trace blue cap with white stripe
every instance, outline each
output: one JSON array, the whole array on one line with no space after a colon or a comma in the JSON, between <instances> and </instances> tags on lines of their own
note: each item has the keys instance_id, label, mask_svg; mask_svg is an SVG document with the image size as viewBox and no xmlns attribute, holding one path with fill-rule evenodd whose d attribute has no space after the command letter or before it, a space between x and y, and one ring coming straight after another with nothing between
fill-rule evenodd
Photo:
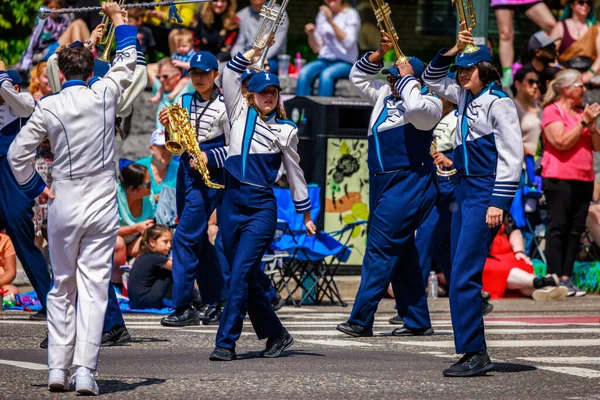
<instances>
[{"instance_id":1,"label":"blue cap with white stripe","mask_svg":"<svg viewBox=\"0 0 600 400\"><path fill-rule=\"evenodd\" d=\"M202 51L195 54L192 58L190 62L190 66L189 71L196 68L201 70L205 72L208 72L212 70L218 71L218 60L214 55L206 51Z\"/></svg>"}]
</instances>

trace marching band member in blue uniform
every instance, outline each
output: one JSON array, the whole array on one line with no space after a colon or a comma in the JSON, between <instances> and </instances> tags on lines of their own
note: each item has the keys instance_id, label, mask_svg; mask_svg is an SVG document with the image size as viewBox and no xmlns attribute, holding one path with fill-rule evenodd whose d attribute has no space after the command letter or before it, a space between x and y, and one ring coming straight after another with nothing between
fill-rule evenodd
<instances>
[{"instance_id":1,"label":"marching band member in blue uniform","mask_svg":"<svg viewBox=\"0 0 600 400\"><path fill-rule=\"evenodd\" d=\"M173 238L173 303L176 309L172 314L162 319L161 324L167 326L199 325L201 314L192 306L194 281L197 281L202 302L206 304L214 304L224 302L226 293L223 288L223 278L215 249L208 239L208 221L222 198L223 190L207 187L200 174L192 165L191 158L184 152L179 165L176 193L179 224ZM215 183L223 183L223 174L222 169L225 159L229 128L224 99L215 83L219 76L217 58L209 52L200 52L195 54L190 63L190 77L195 89L194 93L185 93L177 102L188 111L191 123L197 133L197 139L210 172L211 180ZM160 122L169 130L168 108L163 108L159 115ZM212 313L220 313L220 307L213 307ZM205 316L218 321L218 315Z\"/></svg>"},{"instance_id":2,"label":"marching band member in blue uniform","mask_svg":"<svg viewBox=\"0 0 600 400\"><path fill-rule=\"evenodd\" d=\"M398 311L405 325L393 332L398 335L433 335L429 317L414 233L433 208L437 197L433 161L430 152L433 129L441 117L442 105L440 100L430 95L421 95L421 85L417 80L424 68L422 61L414 57L384 71L389 74L387 84L375 80L375 75L383 68L383 56L391 47L391 41L383 31L380 50L368 53L355 64L349 76L362 98L374 106L368 131L368 163L370 174L370 210L367 246L363 263L361 282L349 321L336 326L338 330L354 337L371 336L376 309L391 280L394 291Z\"/></svg>"},{"instance_id":3,"label":"marching band member in blue uniform","mask_svg":"<svg viewBox=\"0 0 600 400\"><path fill-rule=\"evenodd\" d=\"M26 274L39 298L42 305L42 310L39 314L45 317L46 311L46 297L50 289L51 281L46 262L43 255L34 242L33 211L32 212L33 201L26 196L20 189L10 168L6 155L11 144L34 110L35 106L35 101L30 93L20 93L21 78L16 71L6 71L4 62L0 61L0 188L0 225L4 227L14 246L18 257L22 264Z\"/></svg>"},{"instance_id":4,"label":"marching band member in blue uniform","mask_svg":"<svg viewBox=\"0 0 600 400\"><path fill-rule=\"evenodd\" d=\"M444 371L444 375L459 377L481 375L494 368L486 349L482 311L482 270L492 241L502 222L504 213L509 210L519 182L523 157L523 149L519 121L514 103L501 89L499 84L500 74L491 64L491 54L487 48L482 46L478 51L470 53L460 53L468 43L473 43L472 34L463 24L456 45L450 49L442 49L428 66L423 76L424 80L430 89L442 97L458 105L459 112L454 152L454 165L459 176L456 194L457 210L453 213L451 238L452 268L450 283L450 304L456 352L465 354L458 362ZM447 76L448 69L457 70L457 79L452 79Z\"/></svg>"},{"instance_id":5,"label":"marching band member in blue uniform","mask_svg":"<svg viewBox=\"0 0 600 400\"><path fill-rule=\"evenodd\" d=\"M82 47L66 48L59 52L58 64L65 81L60 92L41 99L27 124L15 139L9 149L8 158L16 180L29 198L34 198L43 193L51 199L48 218L48 234L53 273L53 286L48 296L48 316L49 344L48 349L49 391L61 391L68 388L67 370L73 365L78 366L75 375L76 390L81 394L98 394L99 390L91 371L96 370L109 292L108 288L118 228L115 170L114 118L105 118L116 114L117 106L124 89L131 84L137 56L135 49L137 28L124 24L119 5L113 2L102 3L103 12L113 21L117 43L117 53L112 67L103 79L92 77L94 62L91 51ZM48 188L35 170L32 163L37 147L48 136L54 156L52 189Z\"/></svg>"},{"instance_id":6,"label":"marching band member in blue uniform","mask_svg":"<svg viewBox=\"0 0 600 400\"><path fill-rule=\"evenodd\" d=\"M224 73L223 86L227 111L231 124L230 143L225 163L226 187L219 220L224 248L231 270L228 298L216 338L216 347L210 356L210 360L228 361L236 358L235 347L242 331L244 317L248 312L255 331L259 339L268 339L261 356L269 358L277 357L293 344L293 339L281 324L266 295L262 277L261 260L275 234L277 215L277 206L272 187L282 174L282 166L285 168L296 210L304 215L307 234L312 235L317 232L310 216L311 205L303 172L299 164L297 126L286 119L285 111L280 102L280 87L278 78L270 73L259 73L251 77L248 86L248 92L245 97L241 94L242 75L253 57L259 56L260 51L253 49L243 55L239 53L228 64Z\"/></svg>"}]
</instances>

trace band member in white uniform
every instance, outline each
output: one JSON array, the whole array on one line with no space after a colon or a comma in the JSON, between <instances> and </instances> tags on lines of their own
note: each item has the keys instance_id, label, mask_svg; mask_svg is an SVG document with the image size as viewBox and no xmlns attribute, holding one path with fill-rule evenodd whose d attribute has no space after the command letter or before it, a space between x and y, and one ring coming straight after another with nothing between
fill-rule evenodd
<instances>
[{"instance_id":1,"label":"band member in white uniform","mask_svg":"<svg viewBox=\"0 0 600 400\"><path fill-rule=\"evenodd\" d=\"M48 321L49 335L48 358L50 391L59 391L68 388L67 370L74 364L77 368L75 375L76 390L83 394L98 394L99 390L92 373L97 367L104 317L107 305L109 279L119 223L116 196L114 127L114 118L119 100L125 88L131 84L137 57L135 49L137 28L124 24L119 5L113 2L102 3L103 12L114 22L117 42L117 53L112 67L103 79L91 78L94 62L92 53L84 47L66 48L59 53L58 62L60 72L65 81L59 93L47 96L38 103L32 116L10 147L8 158L17 181L28 196L34 198L43 193L50 198L48 222L49 245L54 277L53 286L48 296ZM36 149L47 136L54 156L52 189L48 188L33 166Z\"/></svg>"}]
</instances>

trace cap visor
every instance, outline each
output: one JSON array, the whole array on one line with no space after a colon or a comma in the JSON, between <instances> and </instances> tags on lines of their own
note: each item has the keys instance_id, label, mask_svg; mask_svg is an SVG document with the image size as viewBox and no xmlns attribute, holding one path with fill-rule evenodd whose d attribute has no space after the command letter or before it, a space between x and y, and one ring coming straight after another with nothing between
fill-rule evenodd
<instances>
[{"instance_id":1,"label":"cap visor","mask_svg":"<svg viewBox=\"0 0 600 400\"><path fill-rule=\"evenodd\" d=\"M267 88L271 86L275 87L276 88L280 91L282 91L281 87L277 85L271 84L264 84L255 89L254 92L255 92L259 93L263 91Z\"/></svg>"}]
</instances>

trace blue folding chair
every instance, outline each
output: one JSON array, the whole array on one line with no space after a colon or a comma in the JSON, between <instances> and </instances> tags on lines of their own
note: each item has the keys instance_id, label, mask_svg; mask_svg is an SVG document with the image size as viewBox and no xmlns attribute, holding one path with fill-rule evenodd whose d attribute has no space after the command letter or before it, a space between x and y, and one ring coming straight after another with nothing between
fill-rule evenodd
<instances>
[{"instance_id":1,"label":"blue folding chair","mask_svg":"<svg viewBox=\"0 0 600 400\"><path fill-rule=\"evenodd\" d=\"M278 268L280 272L279 280L274 282L276 289L281 290L284 286L288 293L287 301L297 306L305 304L320 304L326 298L333 304L347 305L342 299L334 278L341 263L347 261L351 253L352 246L348 245L353 228L367 221L358 221L348 225L336 232L328 232L318 231L317 235L311 237L306 234L303 215L296 213L291 193L288 189L275 188L275 194L278 206L278 218L276 239L272 242L271 249L276 253L286 254ZM313 184L308 186L309 197L312 207L311 214L313 221L317 221L321 209L320 198L320 188ZM298 290L302 292L300 301L296 301L293 296ZM290 290L291 282L295 283L295 288Z\"/></svg>"}]
</instances>

